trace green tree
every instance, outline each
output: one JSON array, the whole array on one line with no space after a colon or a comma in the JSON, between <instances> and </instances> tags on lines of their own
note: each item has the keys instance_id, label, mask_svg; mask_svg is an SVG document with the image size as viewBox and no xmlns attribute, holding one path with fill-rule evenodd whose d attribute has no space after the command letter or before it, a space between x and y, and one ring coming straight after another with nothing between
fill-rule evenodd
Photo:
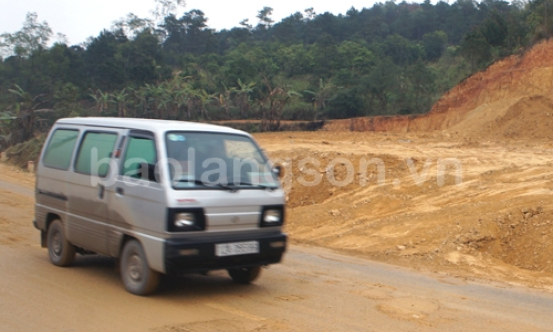
<instances>
[{"instance_id":1,"label":"green tree","mask_svg":"<svg viewBox=\"0 0 553 332\"><path fill-rule=\"evenodd\" d=\"M256 16L259 19L258 28L263 29L269 29L274 21L271 17L271 16L273 12L273 8L265 6L262 10L260 10Z\"/></svg>"},{"instance_id":2,"label":"green tree","mask_svg":"<svg viewBox=\"0 0 553 332\"><path fill-rule=\"evenodd\" d=\"M508 31L508 27L505 19L496 11L492 11L487 19L482 23L481 30L483 35L491 46L495 47L499 47L504 46L507 37Z\"/></svg>"},{"instance_id":3,"label":"green tree","mask_svg":"<svg viewBox=\"0 0 553 332\"><path fill-rule=\"evenodd\" d=\"M40 52L45 49L53 33L47 22L38 23L38 14L29 12L26 16L26 19L21 30L11 34L9 33L0 34L0 49L2 52L0 55L16 55L22 57L29 57L34 52Z\"/></svg>"},{"instance_id":4,"label":"green tree","mask_svg":"<svg viewBox=\"0 0 553 332\"><path fill-rule=\"evenodd\" d=\"M443 31L433 31L435 32L428 33L423 36L423 43L426 55L427 60L432 61L436 61L441 57L447 46L448 39L447 34Z\"/></svg>"},{"instance_id":5,"label":"green tree","mask_svg":"<svg viewBox=\"0 0 553 332\"><path fill-rule=\"evenodd\" d=\"M410 111L407 113L422 113L429 111L434 101L436 76L431 69L426 66L423 62L419 60L412 66L407 69L407 79L409 83L410 92L409 95L408 106L401 109Z\"/></svg>"},{"instance_id":6,"label":"green tree","mask_svg":"<svg viewBox=\"0 0 553 332\"><path fill-rule=\"evenodd\" d=\"M364 84L369 93L370 94L373 108L376 110L376 114L387 114L389 110L388 108L388 104L390 100L391 93L396 90L399 78L399 72L398 68L390 58L385 58L378 61L375 67L368 76L364 77Z\"/></svg>"},{"instance_id":7,"label":"green tree","mask_svg":"<svg viewBox=\"0 0 553 332\"><path fill-rule=\"evenodd\" d=\"M352 75L363 75L368 73L374 64L375 58L371 51L367 47L364 43L349 41L345 41L337 47L337 51L335 68L342 68L350 70Z\"/></svg>"},{"instance_id":8,"label":"green tree","mask_svg":"<svg viewBox=\"0 0 553 332\"><path fill-rule=\"evenodd\" d=\"M66 83L55 93L54 98L56 102L54 106L54 110L58 112L60 117L70 117L79 116L83 110L82 106L78 103L80 95L79 89L71 83Z\"/></svg>"},{"instance_id":9,"label":"green tree","mask_svg":"<svg viewBox=\"0 0 553 332\"><path fill-rule=\"evenodd\" d=\"M112 90L124 87L127 80L125 70L126 68L124 59L119 52L119 46L129 41L126 36L115 35L114 33L105 30L100 33L98 37L92 39L86 50L84 58L86 65L86 71L88 72L91 83L91 88L97 89L101 87L106 90Z\"/></svg>"},{"instance_id":10,"label":"green tree","mask_svg":"<svg viewBox=\"0 0 553 332\"><path fill-rule=\"evenodd\" d=\"M474 29L467 33L461 42L459 51L464 57L468 59L471 64L471 68L473 72L478 69L488 64L492 60L491 46L488 42L485 37L482 33L480 29Z\"/></svg>"}]
</instances>

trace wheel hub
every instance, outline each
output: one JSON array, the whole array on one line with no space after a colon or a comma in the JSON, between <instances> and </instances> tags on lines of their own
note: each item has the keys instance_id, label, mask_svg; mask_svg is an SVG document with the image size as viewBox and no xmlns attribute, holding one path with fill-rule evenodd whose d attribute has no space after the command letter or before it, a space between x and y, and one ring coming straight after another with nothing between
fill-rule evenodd
<instances>
[{"instance_id":1,"label":"wheel hub","mask_svg":"<svg viewBox=\"0 0 553 332\"><path fill-rule=\"evenodd\" d=\"M130 257L129 261L128 270L128 274L132 281L134 282L138 282L142 279L143 268L141 260L138 256L138 255L135 254Z\"/></svg>"},{"instance_id":2,"label":"wheel hub","mask_svg":"<svg viewBox=\"0 0 553 332\"><path fill-rule=\"evenodd\" d=\"M52 246L53 252L56 256L62 255L61 254L62 249L61 236L59 232L55 234L52 240L53 242Z\"/></svg>"}]
</instances>

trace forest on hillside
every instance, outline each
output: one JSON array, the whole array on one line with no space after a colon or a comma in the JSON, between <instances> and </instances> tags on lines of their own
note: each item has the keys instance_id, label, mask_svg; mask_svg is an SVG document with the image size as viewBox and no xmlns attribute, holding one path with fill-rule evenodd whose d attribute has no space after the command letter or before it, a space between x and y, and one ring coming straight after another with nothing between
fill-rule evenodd
<instances>
[{"instance_id":1,"label":"forest on hillside","mask_svg":"<svg viewBox=\"0 0 553 332\"><path fill-rule=\"evenodd\" d=\"M481 2L466 0L414 3L389 1L361 9L352 8L344 15L317 13L315 6L274 23L271 7L260 7L256 23L244 20L235 28L219 31L209 28L209 20L201 10L191 9L178 18L174 13L183 0L154 0L161 9L154 18L141 18L131 14L80 45L69 45L60 38L52 44L53 33L47 22L40 22L37 14L30 12L19 31L0 34L0 144L9 145L30 139L36 130L49 127L56 118L71 116L112 116L207 121L239 119L262 119L260 130L279 130L281 120L318 120L378 115L426 113L441 95L464 79L500 58L520 52L537 41L549 37L553 22L553 10L547 11L549 0L513 1L485 0Z\"/></svg>"}]
</instances>

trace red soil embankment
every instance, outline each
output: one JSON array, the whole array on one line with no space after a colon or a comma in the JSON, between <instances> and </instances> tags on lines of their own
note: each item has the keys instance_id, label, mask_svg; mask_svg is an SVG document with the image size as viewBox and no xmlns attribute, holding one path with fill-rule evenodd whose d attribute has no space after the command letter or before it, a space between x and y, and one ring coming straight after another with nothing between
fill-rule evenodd
<instances>
[{"instance_id":1,"label":"red soil embankment","mask_svg":"<svg viewBox=\"0 0 553 332\"><path fill-rule=\"evenodd\" d=\"M466 137L484 137L549 138L553 137L549 128L553 121L553 102L550 98L553 92L553 41L547 41L536 45L523 56L514 55L495 63L484 71L476 73L442 96L428 114L417 116L400 116L361 118L329 121L322 130L339 131L418 132L444 130Z\"/></svg>"}]
</instances>

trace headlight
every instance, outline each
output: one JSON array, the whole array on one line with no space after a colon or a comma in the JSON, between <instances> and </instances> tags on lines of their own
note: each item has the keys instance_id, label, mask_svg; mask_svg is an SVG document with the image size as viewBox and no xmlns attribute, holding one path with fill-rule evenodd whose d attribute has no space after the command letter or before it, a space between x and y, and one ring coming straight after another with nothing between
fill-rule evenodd
<instances>
[{"instance_id":1,"label":"headlight","mask_svg":"<svg viewBox=\"0 0 553 332\"><path fill-rule=\"evenodd\" d=\"M282 215L282 211L280 210L276 210L272 209L270 210L266 210L263 219L263 221L268 224L279 223L281 222Z\"/></svg>"},{"instance_id":2,"label":"headlight","mask_svg":"<svg viewBox=\"0 0 553 332\"><path fill-rule=\"evenodd\" d=\"M167 211L166 223L167 231L170 232L188 232L201 231L205 230L206 226L206 222L205 213L203 208L169 208Z\"/></svg>"},{"instance_id":3,"label":"headlight","mask_svg":"<svg viewBox=\"0 0 553 332\"><path fill-rule=\"evenodd\" d=\"M283 205L271 205L269 206L263 206L261 215L260 220L260 227L270 227L279 226L283 225L285 217L285 212L284 214L285 209Z\"/></svg>"},{"instance_id":4,"label":"headlight","mask_svg":"<svg viewBox=\"0 0 553 332\"><path fill-rule=\"evenodd\" d=\"M175 215L175 220L174 222L175 226L180 227L187 227L194 226L195 220L195 215L192 213L179 213Z\"/></svg>"}]
</instances>

